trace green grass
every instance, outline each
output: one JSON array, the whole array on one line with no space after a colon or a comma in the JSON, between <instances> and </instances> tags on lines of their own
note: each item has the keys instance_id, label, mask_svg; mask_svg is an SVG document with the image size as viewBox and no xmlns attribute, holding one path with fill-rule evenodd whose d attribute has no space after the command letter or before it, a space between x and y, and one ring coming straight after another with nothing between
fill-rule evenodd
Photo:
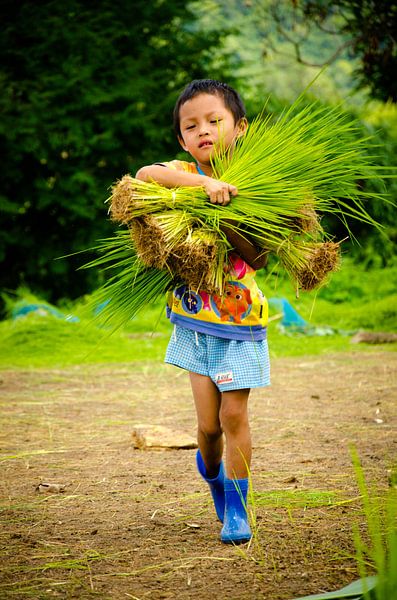
<instances>
[{"instance_id":1,"label":"green grass","mask_svg":"<svg viewBox=\"0 0 397 600\"><path fill-rule=\"evenodd\" d=\"M164 333L158 336L147 334L131 338L125 333L119 333L109 336L106 330L100 329L89 323L71 323L50 317L27 316L16 321L7 321L0 323L0 367L60 367L83 364L122 362L149 360L161 360L169 337Z\"/></svg>"},{"instance_id":2,"label":"green grass","mask_svg":"<svg viewBox=\"0 0 397 600\"><path fill-rule=\"evenodd\" d=\"M379 331L397 331L397 268L381 269L367 272L346 260L342 269L334 275L329 284L317 293L303 294L297 300L290 282L275 275L259 275L258 283L268 297L286 297L303 318L315 326L330 326L339 333L324 336L288 335L279 331L279 319L270 322L268 332L271 357L312 355L343 351L358 351L397 350L397 344L388 344L373 346L362 344L351 346L349 334L360 329ZM78 322L70 322L50 316L29 315L15 320L9 319L0 322L0 368L61 367L83 364L162 360L172 328L165 316L165 302L150 306L136 317L123 329L109 335L110 330L101 327L98 321L83 318ZM83 302L67 306L68 311L78 316L83 315ZM271 307L270 313L273 317L278 310Z\"/></svg>"},{"instance_id":3,"label":"green grass","mask_svg":"<svg viewBox=\"0 0 397 600\"><path fill-rule=\"evenodd\" d=\"M397 331L397 267L365 271L348 259L344 259L340 270L333 275L328 284L317 292L303 293L296 299L294 290L288 280L280 278L273 274L266 277L260 276L259 281L261 287L269 298L273 296L285 296L304 319L315 325L326 325L341 330L350 331L360 329L379 331Z\"/></svg>"},{"instance_id":4,"label":"green grass","mask_svg":"<svg viewBox=\"0 0 397 600\"><path fill-rule=\"evenodd\" d=\"M253 492L253 501L256 506L265 506L269 508L285 508L289 509L304 508L310 508L326 506L331 506L337 504L341 501L340 494L334 491L312 490L287 490L275 490L264 492Z\"/></svg>"}]
</instances>

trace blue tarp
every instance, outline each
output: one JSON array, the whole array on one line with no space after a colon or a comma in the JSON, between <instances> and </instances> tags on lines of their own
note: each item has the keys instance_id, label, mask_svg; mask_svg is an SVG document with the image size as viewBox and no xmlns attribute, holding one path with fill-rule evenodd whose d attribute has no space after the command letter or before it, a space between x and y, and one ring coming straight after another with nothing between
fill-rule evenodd
<instances>
[{"instance_id":1,"label":"blue tarp","mask_svg":"<svg viewBox=\"0 0 397 600\"><path fill-rule=\"evenodd\" d=\"M78 317L70 314L66 315L54 307L50 305L43 303L19 303L15 305L12 311L11 316L13 320L32 314L45 317L48 316L52 316L56 318L65 320L71 322L77 322L79 321Z\"/></svg>"},{"instance_id":2,"label":"blue tarp","mask_svg":"<svg viewBox=\"0 0 397 600\"><path fill-rule=\"evenodd\" d=\"M281 326L291 330L299 331L303 331L310 326L299 314L293 307L286 298L269 298L269 305L273 306L279 311L283 313L282 321L280 322Z\"/></svg>"},{"instance_id":3,"label":"blue tarp","mask_svg":"<svg viewBox=\"0 0 397 600\"><path fill-rule=\"evenodd\" d=\"M307 322L294 308L286 298L281 298L273 297L268 300L270 306L272 306L277 310L283 314L282 319L279 324L279 328L282 332L287 334L298 333L308 335L319 335L317 336L331 335L338 332L331 327L327 326L314 326Z\"/></svg>"}]
</instances>

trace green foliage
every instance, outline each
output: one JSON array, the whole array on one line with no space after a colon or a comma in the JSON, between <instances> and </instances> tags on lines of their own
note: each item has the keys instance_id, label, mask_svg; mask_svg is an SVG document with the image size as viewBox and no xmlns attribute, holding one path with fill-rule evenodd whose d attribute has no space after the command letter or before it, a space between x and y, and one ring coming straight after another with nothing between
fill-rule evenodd
<instances>
[{"instance_id":1,"label":"green foliage","mask_svg":"<svg viewBox=\"0 0 397 600\"><path fill-rule=\"evenodd\" d=\"M397 234L396 213L397 191L397 105L390 102L388 103L373 102L366 105L361 111L361 120L366 131L372 136L373 144L374 162L389 169L392 176L386 180L385 185L389 197L395 204L385 204L381 207L377 202L371 200L369 209L373 217L381 222L384 227L384 235L378 235L365 229L358 228L357 233L358 239L362 241L362 245L354 250L357 260L369 267L378 267L386 264L397 265ZM368 182L368 191L378 193L381 189L381 181L373 179Z\"/></svg>"},{"instance_id":2,"label":"green foliage","mask_svg":"<svg viewBox=\"0 0 397 600\"><path fill-rule=\"evenodd\" d=\"M234 25L224 42L227 48L238 60L238 68L236 73L239 78L239 88L243 94L250 114L256 114L262 107L264 98L270 95L269 107L276 112L280 111L279 101L293 100L314 78L324 64L328 65L321 77L312 87L312 92L324 101L332 100L338 102L350 95L355 87L355 82L352 74L359 61L349 56L345 47L346 37L337 30L338 20L331 24L332 35L328 35L308 22L297 2L289 0L263 0L243 3L239 0L203 0L194 4L194 9L204 27L211 31L221 29L225 21ZM365 94L361 93L352 101L362 105ZM335 58L330 62L330 57Z\"/></svg>"},{"instance_id":3,"label":"green foliage","mask_svg":"<svg viewBox=\"0 0 397 600\"><path fill-rule=\"evenodd\" d=\"M110 185L124 173L133 172L144 164L174 155L178 149L170 126L172 108L178 91L191 79L209 74L233 80L222 61L221 34L207 33L194 26L194 16L184 0L150 2L139 0L132 3L105 0L98 5L77 0L35 2L27 0L20 2L5 0L0 6L0 17L4 26L0 42L1 113L0 146L2 156L0 209L1 221L0 258L3 264L0 279L0 286L12 289L25 282L53 298L81 295L97 281L97 273L75 272L80 260L76 257L60 261L54 258L92 246L94 240L111 233L104 204ZM211 55L217 55L218 65L212 64Z\"/></svg>"},{"instance_id":4,"label":"green foliage","mask_svg":"<svg viewBox=\"0 0 397 600\"><path fill-rule=\"evenodd\" d=\"M265 63L274 60L286 64L294 62L298 74L307 73L310 68L331 65L332 75L336 82L341 83L341 79L334 66L354 75L350 79L350 85L356 88L363 88L368 91L371 97L382 101L397 100L397 88L395 74L397 67L397 2L388 0L375 1L370 0L260 0L238 8L239 3L235 1L234 6L243 18L253 29L255 39L261 43ZM225 2L220 2L225 13L228 9L224 6ZM343 84L346 90L346 81L342 75Z\"/></svg>"}]
</instances>

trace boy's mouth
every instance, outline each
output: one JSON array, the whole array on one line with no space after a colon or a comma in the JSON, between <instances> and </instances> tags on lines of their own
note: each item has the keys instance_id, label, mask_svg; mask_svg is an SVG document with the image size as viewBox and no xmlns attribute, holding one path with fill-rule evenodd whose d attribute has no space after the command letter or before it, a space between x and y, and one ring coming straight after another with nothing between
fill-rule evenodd
<instances>
[{"instance_id":1,"label":"boy's mouth","mask_svg":"<svg viewBox=\"0 0 397 600\"><path fill-rule=\"evenodd\" d=\"M213 142L212 142L209 140L204 140L199 143L199 148L201 148L209 146L213 146Z\"/></svg>"}]
</instances>

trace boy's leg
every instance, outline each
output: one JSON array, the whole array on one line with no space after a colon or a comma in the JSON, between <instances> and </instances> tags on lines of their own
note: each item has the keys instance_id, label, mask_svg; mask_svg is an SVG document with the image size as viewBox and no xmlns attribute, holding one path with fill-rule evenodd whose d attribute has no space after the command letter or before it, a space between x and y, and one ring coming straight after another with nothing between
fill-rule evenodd
<instances>
[{"instance_id":1,"label":"boy's leg","mask_svg":"<svg viewBox=\"0 0 397 600\"><path fill-rule=\"evenodd\" d=\"M226 438L226 448L227 476L224 481L225 499L224 522L221 534L221 542L238 544L247 542L251 539L252 534L248 519L247 508L247 498L249 483L248 474L251 458L251 438L248 417L248 405L249 389L242 389L222 393L220 419Z\"/></svg>"},{"instance_id":2,"label":"boy's leg","mask_svg":"<svg viewBox=\"0 0 397 600\"><path fill-rule=\"evenodd\" d=\"M250 466L252 450L251 441L251 437L248 418L248 401L250 389L241 389L223 392L220 409L220 418L221 426L226 438L226 471L228 479L243 479L248 477L248 469Z\"/></svg>"},{"instance_id":3,"label":"boy's leg","mask_svg":"<svg viewBox=\"0 0 397 600\"><path fill-rule=\"evenodd\" d=\"M197 416L198 428L198 446L206 468L208 478L215 477L218 473L223 451L223 440L222 431L219 414L221 403L221 395L218 389L214 383L209 377L195 373L189 372L190 378Z\"/></svg>"}]
</instances>

